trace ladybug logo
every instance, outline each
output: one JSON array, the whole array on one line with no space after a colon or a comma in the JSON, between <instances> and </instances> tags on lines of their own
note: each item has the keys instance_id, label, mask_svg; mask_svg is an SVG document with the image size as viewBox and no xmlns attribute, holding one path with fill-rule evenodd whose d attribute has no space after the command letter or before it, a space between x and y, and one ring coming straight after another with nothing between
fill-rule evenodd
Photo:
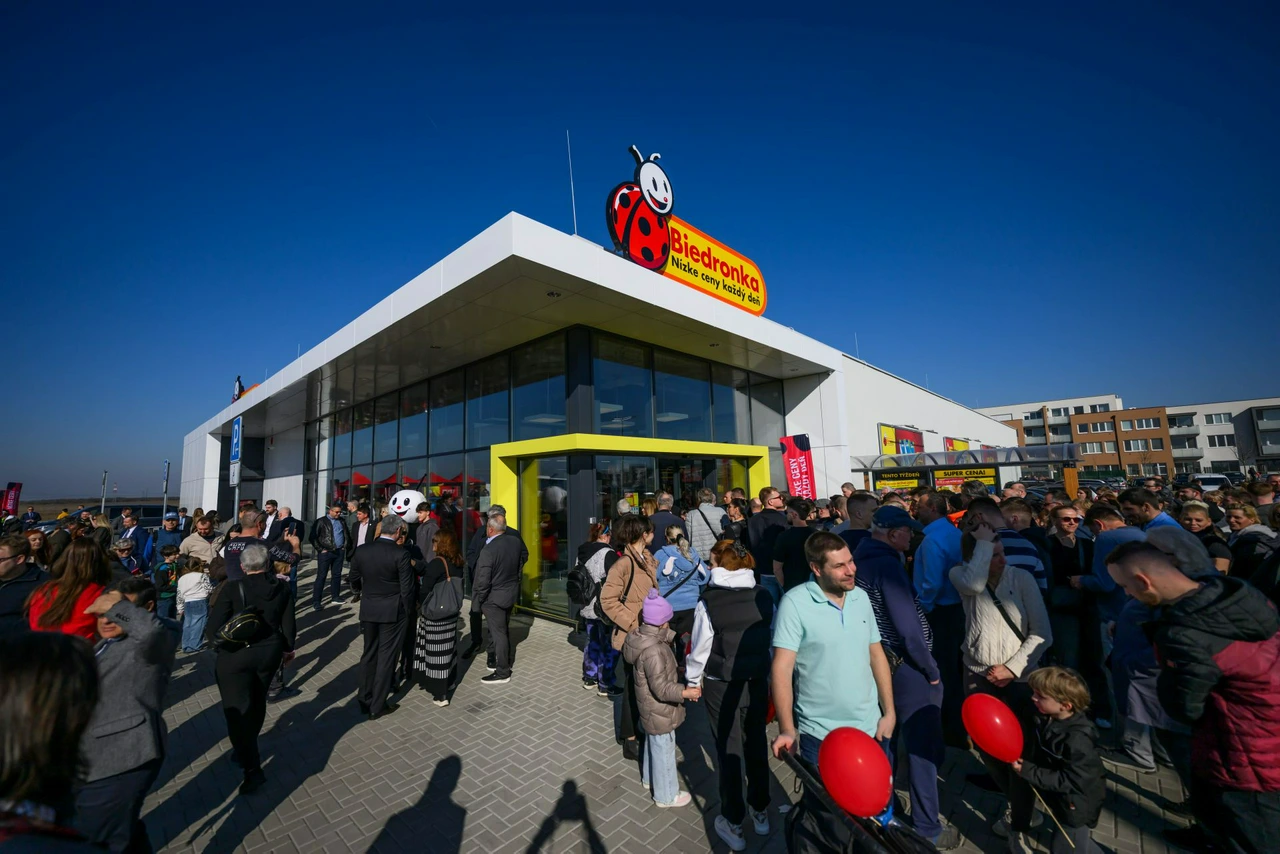
<instances>
[{"instance_id":1,"label":"ladybug logo","mask_svg":"<svg viewBox=\"0 0 1280 854\"><path fill-rule=\"evenodd\" d=\"M606 203L606 218L610 234L617 251L639 265L657 272L664 270L670 255L670 236L667 223L673 208L673 196L668 177L658 162L660 155L654 152L646 161L636 146L631 146L630 151L637 162L633 180L619 184L610 193Z\"/></svg>"}]
</instances>

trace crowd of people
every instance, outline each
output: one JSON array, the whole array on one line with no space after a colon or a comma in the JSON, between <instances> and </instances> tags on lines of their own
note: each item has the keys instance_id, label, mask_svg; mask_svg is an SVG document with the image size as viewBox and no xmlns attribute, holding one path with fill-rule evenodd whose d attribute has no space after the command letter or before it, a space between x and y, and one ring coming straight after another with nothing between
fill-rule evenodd
<instances>
[{"instance_id":1,"label":"crowd of people","mask_svg":"<svg viewBox=\"0 0 1280 854\"><path fill-rule=\"evenodd\" d=\"M941 851L959 846L960 834L945 820L937 776L947 747L970 748L960 710L965 697L981 692L1003 699L1024 727L1025 756L1011 764L980 751L989 785L1009 801L993 830L1019 852L1038 821L1036 789L1055 823L1053 850L1097 850L1089 835L1105 800L1104 767L1152 773L1160 763L1173 767L1185 791L1160 806L1195 823L1165 832L1170 841L1192 850L1262 851L1280 826L1280 646L1277 475L1208 493L1193 481L1170 490L1155 478L1125 490L1030 491L1020 482L996 492L974 480L954 492L923 487L877 495L845 484L840 494L816 501L765 487L755 497L704 490L683 514L667 491L593 526L570 575L569 593L585 623L582 686L620 704L618 739L658 808L678 808L692 800L678 785L675 736L691 702L706 705L721 795L713 830L732 851L771 830L767 722L777 717L773 753L792 752L816 768L823 739L835 728L854 727L881 743L911 804L909 820L891 802L883 820L905 821ZM298 571L304 539L316 553L313 610L356 604L363 638L357 705L372 720L397 712L393 696L412 683L444 707L457 687L460 660L485 653L484 685L504 685L514 676L509 626L529 552L501 506L490 507L465 546L441 508L423 502L408 520L339 501L308 527L274 501L244 507L233 521L181 508L149 534L128 510L111 522L88 511L64 517L50 536L32 526L0 542L0 728L24 734L0 755L0 836L34 836L54 850L74 850L83 841L115 851L149 850L139 811L164 759L164 696L176 655L214 650L213 668L243 796L266 783L257 745L268 701L290 693L285 675L297 641ZM76 694L54 712L46 706L63 691ZM1101 747L1099 729L1111 731L1115 746Z\"/></svg>"}]
</instances>

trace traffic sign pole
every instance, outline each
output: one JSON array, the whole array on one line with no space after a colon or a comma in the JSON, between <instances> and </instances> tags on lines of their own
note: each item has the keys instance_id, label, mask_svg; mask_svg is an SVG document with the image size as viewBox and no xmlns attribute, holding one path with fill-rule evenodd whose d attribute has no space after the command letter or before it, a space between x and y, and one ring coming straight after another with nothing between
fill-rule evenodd
<instances>
[{"instance_id":1,"label":"traffic sign pole","mask_svg":"<svg viewBox=\"0 0 1280 854\"><path fill-rule=\"evenodd\" d=\"M163 518L167 511L167 491L169 482L170 466L170 461L166 459L164 462L164 474L162 490L162 510L161 519L163 525Z\"/></svg>"},{"instance_id":2,"label":"traffic sign pole","mask_svg":"<svg viewBox=\"0 0 1280 854\"><path fill-rule=\"evenodd\" d=\"M237 416L233 422L232 428L230 458L230 484L234 489L234 518L238 518L240 503L240 481L242 434L243 427L242 422L242 416Z\"/></svg>"},{"instance_id":3,"label":"traffic sign pole","mask_svg":"<svg viewBox=\"0 0 1280 854\"><path fill-rule=\"evenodd\" d=\"M101 491L100 514L105 514L105 505L106 487L108 475L108 471L104 469L102 478Z\"/></svg>"}]
</instances>

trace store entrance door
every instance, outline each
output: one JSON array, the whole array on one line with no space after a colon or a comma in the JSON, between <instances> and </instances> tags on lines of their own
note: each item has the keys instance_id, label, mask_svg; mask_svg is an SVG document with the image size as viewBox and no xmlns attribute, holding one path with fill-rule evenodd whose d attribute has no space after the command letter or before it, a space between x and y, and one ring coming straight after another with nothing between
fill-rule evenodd
<instances>
[{"instance_id":1,"label":"store entrance door","mask_svg":"<svg viewBox=\"0 0 1280 854\"><path fill-rule=\"evenodd\" d=\"M689 512L698 505L697 493L704 487L713 490L718 504L724 491L734 487L746 489L748 485L748 466L745 460L737 458L693 458L596 455L595 462L598 519L612 519L618 515L618 501L625 499L633 511L642 510L645 500L655 500L659 491L670 492L674 498L674 506L677 513Z\"/></svg>"}]
</instances>

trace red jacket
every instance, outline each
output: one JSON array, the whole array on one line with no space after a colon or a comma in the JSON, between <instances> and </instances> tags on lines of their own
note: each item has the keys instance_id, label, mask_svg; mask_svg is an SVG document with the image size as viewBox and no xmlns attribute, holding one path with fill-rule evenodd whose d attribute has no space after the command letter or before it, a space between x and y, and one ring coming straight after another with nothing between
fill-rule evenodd
<instances>
[{"instance_id":1,"label":"red jacket","mask_svg":"<svg viewBox=\"0 0 1280 854\"><path fill-rule=\"evenodd\" d=\"M1217 789L1280 792L1280 614L1263 594L1237 577L1204 578L1201 589L1159 610L1155 622L1148 624L1161 668L1157 685L1160 702L1171 716L1193 727L1192 766L1196 778Z\"/></svg>"},{"instance_id":2,"label":"red jacket","mask_svg":"<svg viewBox=\"0 0 1280 854\"><path fill-rule=\"evenodd\" d=\"M38 625L40 616L46 612L54 601L53 593L57 588L51 583L33 593L29 613L29 624L33 630L57 631L82 637L91 642L97 642L97 617L83 613L105 590L103 586L91 583L80 595L70 617L59 628L45 629Z\"/></svg>"}]
</instances>

